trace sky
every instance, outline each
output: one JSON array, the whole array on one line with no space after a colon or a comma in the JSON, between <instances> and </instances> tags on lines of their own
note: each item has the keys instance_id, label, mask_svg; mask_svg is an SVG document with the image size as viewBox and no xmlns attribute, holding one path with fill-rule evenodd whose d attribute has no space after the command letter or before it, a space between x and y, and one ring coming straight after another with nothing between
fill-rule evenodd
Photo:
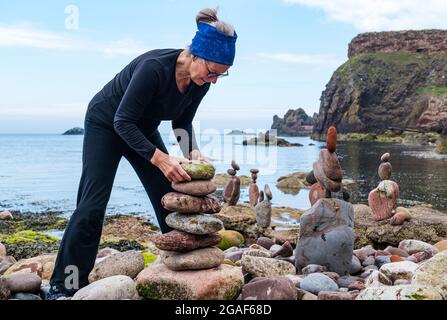
<instances>
[{"instance_id":1,"label":"sky","mask_svg":"<svg viewBox=\"0 0 447 320\"><path fill-rule=\"evenodd\" d=\"M72 127L82 127L86 109L91 98L126 65L141 53L157 48L184 48L189 45L196 31L195 16L201 8L218 6L220 19L233 24L238 34L236 62L230 69L230 77L221 79L214 85L203 100L195 119L202 129L262 129L271 127L274 114L281 116L289 109L303 108L310 116L319 110L321 94L336 68L347 60L347 47L352 38L361 32L413 29L447 28L447 1L439 0L255 0L172 0L128 1L82 0L10 1L0 0L0 133L61 133Z\"/></svg>"}]
</instances>

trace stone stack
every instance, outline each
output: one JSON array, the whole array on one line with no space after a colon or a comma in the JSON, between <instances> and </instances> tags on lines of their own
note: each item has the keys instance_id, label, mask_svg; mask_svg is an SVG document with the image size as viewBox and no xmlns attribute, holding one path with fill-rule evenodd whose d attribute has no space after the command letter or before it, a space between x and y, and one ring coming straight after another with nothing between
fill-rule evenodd
<instances>
[{"instance_id":1,"label":"stone stack","mask_svg":"<svg viewBox=\"0 0 447 320\"><path fill-rule=\"evenodd\" d=\"M337 133L335 128L331 127L328 131L327 138L327 143L326 148L321 149L318 161L313 163L313 170L306 176L306 180L311 186L309 197L309 199L312 206L320 199L325 197L330 198L332 197L332 192L339 192L342 188L342 178L343 176L340 164L337 157L336 150L336 143Z\"/></svg>"},{"instance_id":2,"label":"stone stack","mask_svg":"<svg viewBox=\"0 0 447 320\"><path fill-rule=\"evenodd\" d=\"M256 204L255 208L256 214L256 221L259 227L266 229L270 226L271 222L272 209L271 202L272 198L272 194L268 184L267 183L264 187L264 191L261 191L259 197L259 202ZM265 198L264 200L264 196L265 194Z\"/></svg>"},{"instance_id":3,"label":"stone stack","mask_svg":"<svg viewBox=\"0 0 447 320\"><path fill-rule=\"evenodd\" d=\"M223 195L225 199L229 206L236 206L240 196L240 178L236 176L237 173L240 169L239 165L233 160L231 163L232 168L227 171L227 172L230 176L230 178L225 185Z\"/></svg>"},{"instance_id":4,"label":"stone stack","mask_svg":"<svg viewBox=\"0 0 447 320\"><path fill-rule=\"evenodd\" d=\"M167 210L174 211L166 217L166 223L175 230L165 234L154 236L152 240L157 248L161 250L161 262L171 270L176 271L210 269L221 265L224 259L223 251L215 247L222 239L218 232L223 228L223 223L211 215L220 211L222 207L218 199L211 195L217 188L211 180L214 176L215 170L213 166L203 161L193 161L182 165L193 181L172 184L172 188L177 191L166 194L162 199L162 204Z\"/></svg>"},{"instance_id":5,"label":"stone stack","mask_svg":"<svg viewBox=\"0 0 447 320\"><path fill-rule=\"evenodd\" d=\"M355 235L354 230L354 213L353 206L348 202L338 199L332 199L332 192L340 192L342 185L342 170L336 154L336 129L332 127L328 129L327 142L327 148L322 148L318 161L313 164L313 171L305 178L309 182L313 182L310 199L313 206L300 217L300 232L297 238L297 244L295 256L295 265L298 271L309 265L314 264L326 267L328 271L335 272L340 275L348 275L351 267Z\"/></svg>"},{"instance_id":6,"label":"stone stack","mask_svg":"<svg viewBox=\"0 0 447 320\"><path fill-rule=\"evenodd\" d=\"M397 200L399 196L399 187L397 183L391 180L392 167L389 161L390 157L390 153L384 153L381 158L381 163L378 170L378 174L382 181L379 183L378 187L370 192L368 198L368 204L372 211L373 218L377 221L385 220L392 217L396 211L397 204ZM396 223L404 223L401 218L396 217Z\"/></svg>"},{"instance_id":7,"label":"stone stack","mask_svg":"<svg viewBox=\"0 0 447 320\"><path fill-rule=\"evenodd\" d=\"M256 183L257 179L257 175L259 172L259 170L254 168L250 170L251 174L252 181L249 185L249 198L250 206L254 207L257 205L259 196L259 189Z\"/></svg>"}]
</instances>

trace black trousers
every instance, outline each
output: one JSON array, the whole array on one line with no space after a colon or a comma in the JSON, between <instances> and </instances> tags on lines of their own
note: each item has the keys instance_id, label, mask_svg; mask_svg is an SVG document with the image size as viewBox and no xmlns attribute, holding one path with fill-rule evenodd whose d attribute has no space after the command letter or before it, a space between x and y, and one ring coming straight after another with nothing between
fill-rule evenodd
<instances>
[{"instance_id":1,"label":"black trousers","mask_svg":"<svg viewBox=\"0 0 447 320\"><path fill-rule=\"evenodd\" d=\"M61 242L54 271L50 282L51 286L55 286L61 291L71 295L84 286L88 285L88 276L94 266L100 240L107 203L110 197L115 176L120 160L124 156L134 168L146 191L154 208L161 231L165 233L173 230L165 223L165 217L169 212L161 206L161 198L167 193L173 191L169 182L159 169L146 160L129 147L112 128L86 119L85 124L85 133L83 142L82 171L77 197L77 204L76 209L70 219ZM75 266L79 272L79 288L66 287L66 280L69 275L74 275L71 270ZM146 137L162 151L168 153L158 131Z\"/></svg>"}]
</instances>

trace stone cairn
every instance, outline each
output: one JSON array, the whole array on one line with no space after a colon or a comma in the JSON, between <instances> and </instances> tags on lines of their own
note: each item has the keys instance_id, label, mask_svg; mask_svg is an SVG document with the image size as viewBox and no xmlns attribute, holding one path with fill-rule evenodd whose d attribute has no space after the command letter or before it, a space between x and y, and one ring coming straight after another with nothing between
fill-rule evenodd
<instances>
[{"instance_id":1,"label":"stone cairn","mask_svg":"<svg viewBox=\"0 0 447 320\"><path fill-rule=\"evenodd\" d=\"M310 199L312 207L301 216L300 223L300 232L298 236L295 259L295 265L298 271L310 264L316 264L326 267L328 271L336 272L340 275L348 275L351 267L355 236L354 229L354 212L353 207L350 203L340 199L332 199L332 192L339 192L342 187L342 170L336 154L336 143L337 133L335 128L331 127L328 131L326 148L321 149L318 161L313 164L313 171L309 173L305 180L312 184Z\"/></svg>"},{"instance_id":2,"label":"stone cairn","mask_svg":"<svg viewBox=\"0 0 447 320\"><path fill-rule=\"evenodd\" d=\"M237 173L240 169L239 165L233 160L231 163L232 168L227 171L227 172L230 176L230 178L225 185L223 194L224 198L225 199L229 206L236 206L240 196L240 178L236 176Z\"/></svg>"},{"instance_id":3,"label":"stone cairn","mask_svg":"<svg viewBox=\"0 0 447 320\"><path fill-rule=\"evenodd\" d=\"M173 212L166 217L166 223L175 230L165 234L153 236L152 240L157 248L161 250L161 262L173 271L212 269L221 265L224 259L224 254L219 248L213 247L221 241L221 237L218 231L223 230L223 222L211 215L220 211L222 206L218 199L211 194L216 190L216 185L211 181L215 173L215 168L208 163L201 161L192 161L180 164L191 178L191 182L172 183L172 187L176 192L167 193L162 199L162 205L168 210Z\"/></svg>"},{"instance_id":4,"label":"stone cairn","mask_svg":"<svg viewBox=\"0 0 447 320\"><path fill-rule=\"evenodd\" d=\"M269 227L271 223L272 208L271 203L272 198L272 194L268 184L267 183L264 187L264 191L261 191L259 195L259 202L256 204L255 209L256 215L256 219L258 226L265 229ZM264 196L265 194L265 198L264 200Z\"/></svg>"},{"instance_id":5,"label":"stone cairn","mask_svg":"<svg viewBox=\"0 0 447 320\"><path fill-rule=\"evenodd\" d=\"M369 194L368 199L368 204L371 209L374 220L379 221L391 218L390 224L395 225L399 225L404 223L404 221L410 219L408 211L404 208L397 208L397 202L399 195L399 187L397 183L391 180L392 166L390 162L390 153L386 153L381 156L381 163L378 170L378 174L381 180L377 188L373 189Z\"/></svg>"},{"instance_id":6,"label":"stone cairn","mask_svg":"<svg viewBox=\"0 0 447 320\"><path fill-rule=\"evenodd\" d=\"M249 200L250 206L254 207L257 205L259 196L260 195L258 186L257 186L256 182L257 178L257 173L258 175L259 171L258 169L250 169L252 181L249 186Z\"/></svg>"}]
</instances>

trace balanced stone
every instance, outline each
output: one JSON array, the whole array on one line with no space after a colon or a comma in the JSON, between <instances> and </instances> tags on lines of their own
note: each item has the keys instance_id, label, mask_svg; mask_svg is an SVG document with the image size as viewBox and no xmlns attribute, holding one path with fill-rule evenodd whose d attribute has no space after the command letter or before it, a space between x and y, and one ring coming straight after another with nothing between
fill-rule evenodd
<instances>
[{"instance_id":1,"label":"balanced stone","mask_svg":"<svg viewBox=\"0 0 447 320\"><path fill-rule=\"evenodd\" d=\"M217 197L210 195L203 197L197 197L185 194L174 192L165 194L161 200L161 202L164 208L170 211L175 211L181 213L215 213L219 212L222 208L221 204Z\"/></svg>"},{"instance_id":2,"label":"balanced stone","mask_svg":"<svg viewBox=\"0 0 447 320\"><path fill-rule=\"evenodd\" d=\"M337 135L337 131L335 127L331 127L328 129L326 143L326 147L329 151L329 152L333 153L336 151Z\"/></svg>"},{"instance_id":3,"label":"balanced stone","mask_svg":"<svg viewBox=\"0 0 447 320\"><path fill-rule=\"evenodd\" d=\"M399 196L399 189L398 185L394 181L388 180L383 180L376 189L372 190L369 194L368 199L368 204L371 209L373 217L376 221L378 221L390 218L393 214L393 210L395 209L397 204L397 200Z\"/></svg>"},{"instance_id":4,"label":"balanced stone","mask_svg":"<svg viewBox=\"0 0 447 320\"><path fill-rule=\"evenodd\" d=\"M334 181L328 178L325 174L322 165L321 161L317 161L313 163L313 170L315 177L320 184L327 190L331 191L332 192L336 192L340 191L341 187L341 182Z\"/></svg>"},{"instance_id":5,"label":"balanced stone","mask_svg":"<svg viewBox=\"0 0 447 320\"><path fill-rule=\"evenodd\" d=\"M300 232L298 236L295 256L297 269L300 270L309 264L316 264L326 266L328 270L343 275L349 274L351 267L355 235L353 228L354 226L354 212L353 207L350 203L337 199L320 199L313 207L308 210L301 216L300 223Z\"/></svg>"},{"instance_id":6,"label":"balanced stone","mask_svg":"<svg viewBox=\"0 0 447 320\"><path fill-rule=\"evenodd\" d=\"M191 178L193 180L210 180L214 177L215 173L215 168L210 164L204 161L202 161L192 160L192 161L181 163L181 166Z\"/></svg>"},{"instance_id":7,"label":"balanced stone","mask_svg":"<svg viewBox=\"0 0 447 320\"><path fill-rule=\"evenodd\" d=\"M325 197L325 192L324 190L318 182L311 186L309 193L309 200L312 206L320 199Z\"/></svg>"},{"instance_id":8,"label":"balanced stone","mask_svg":"<svg viewBox=\"0 0 447 320\"><path fill-rule=\"evenodd\" d=\"M271 201L271 192L268 186L269 185L265 185L264 192L260 194L260 198L258 203L255 207L256 215L256 220L259 227L263 228L267 228L269 227L271 223L271 219L272 209L270 199ZM266 200L262 199L263 198L263 194L267 195L266 196Z\"/></svg>"},{"instance_id":9,"label":"balanced stone","mask_svg":"<svg viewBox=\"0 0 447 320\"><path fill-rule=\"evenodd\" d=\"M217 232L223 228L223 224L222 221L209 215L201 214L183 214L175 212L168 215L165 220L168 225L172 228L186 232L198 235L204 235L211 234Z\"/></svg>"},{"instance_id":10,"label":"balanced stone","mask_svg":"<svg viewBox=\"0 0 447 320\"><path fill-rule=\"evenodd\" d=\"M220 249L216 248L205 248L201 249L198 249L190 252L184 253L168 251L161 251L161 259L164 264L170 269L175 271L190 270L210 269L221 265L225 257L224 253Z\"/></svg>"},{"instance_id":11,"label":"balanced stone","mask_svg":"<svg viewBox=\"0 0 447 320\"><path fill-rule=\"evenodd\" d=\"M212 193L216 191L217 188L215 183L209 180L195 180L188 182L173 182L172 187L175 191L187 194L193 196L205 196Z\"/></svg>"},{"instance_id":12,"label":"balanced stone","mask_svg":"<svg viewBox=\"0 0 447 320\"><path fill-rule=\"evenodd\" d=\"M324 174L330 179L334 181L341 182L343 177L341 168L336 154L330 152L326 149L322 149L320 152L320 158L319 158L321 162Z\"/></svg>"},{"instance_id":13,"label":"balanced stone","mask_svg":"<svg viewBox=\"0 0 447 320\"><path fill-rule=\"evenodd\" d=\"M200 248L203 248L216 245L221 241L221 237L219 233L216 232L208 235L197 235L185 232L178 230L174 230L170 232L165 234L159 234L152 236L151 240L153 241L155 245L158 249L166 251L187 252Z\"/></svg>"},{"instance_id":14,"label":"balanced stone","mask_svg":"<svg viewBox=\"0 0 447 320\"><path fill-rule=\"evenodd\" d=\"M381 180L388 180L391 178L392 168L391 164L388 162L384 162L380 164L378 171L379 176Z\"/></svg>"}]
</instances>

